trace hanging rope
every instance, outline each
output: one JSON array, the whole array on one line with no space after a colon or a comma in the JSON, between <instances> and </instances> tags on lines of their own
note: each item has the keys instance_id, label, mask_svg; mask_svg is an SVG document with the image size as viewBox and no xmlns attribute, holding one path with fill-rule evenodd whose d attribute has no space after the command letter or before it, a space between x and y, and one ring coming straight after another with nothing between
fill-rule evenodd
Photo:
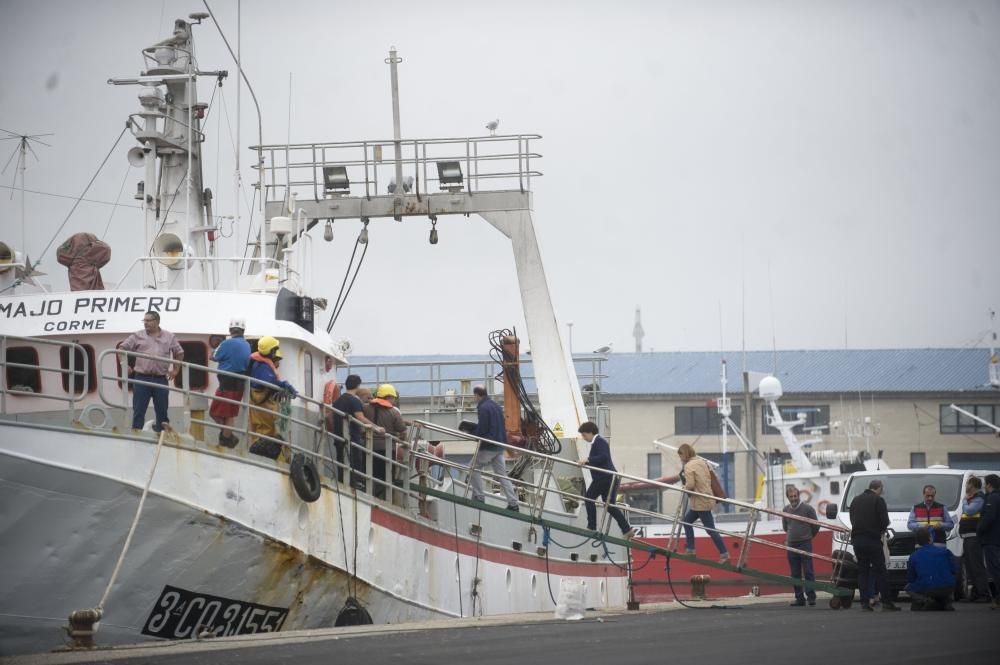
<instances>
[{"instance_id":1,"label":"hanging rope","mask_svg":"<svg viewBox=\"0 0 1000 665\"><path fill-rule=\"evenodd\" d=\"M462 591L461 568L459 550L460 552L460 544L458 532L457 505L457 501L452 501L453 511L454 537L455 542L456 562L458 583L460 612L460 617L464 617L464 613ZM452 478L451 487L451 492L453 497L457 497L455 490L454 478Z\"/></svg>"},{"instance_id":2,"label":"hanging rope","mask_svg":"<svg viewBox=\"0 0 1000 665\"><path fill-rule=\"evenodd\" d=\"M331 312L331 316L326 328L328 334L331 332L343 308L355 282L365 258L368 247L368 243L364 243L364 248L355 268L354 262L358 246L361 244L359 236L356 240L338 295ZM348 284L348 277L351 273L352 266L354 268L354 272Z\"/></svg>"},{"instance_id":3,"label":"hanging rope","mask_svg":"<svg viewBox=\"0 0 1000 665\"><path fill-rule=\"evenodd\" d=\"M106 588L97 606L97 610L102 613L107 599L119 573L134 534L146 500L158 462L165 437L170 428L168 423L162 423L162 429L155 450L153 462L134 517L123 547L115 567L110 577Z\"/></svg>"},{"instance_id":4,"label":"hanging rope","mask_svg":"<svg viewBox=\"0 0 1000 665\"><path fill-rule=\"evenodd\" d=\"M344 471L336 465L339 463L335 461L332 482L334 490L337 495L337 506L338 520L340 528L345 570L348 574L347 589L350 596L356 598L357 587L356 574L356 565L354 572L350 568L350 563L346 543L346 530L344 525L342 499L343 495L340 488L340 474ZM355 533L357 520L355 516ZM355 565L356 563L356 548L355 550ZM336 454L332 457L336 461Z\"/></svg>"},{"instance_id":5,"label":"hanging rope","mask_svg":"<svg viewBox=\"0 0 1000 665\"><path fill-rule=\"evenodd\" d=\"M700 610L710 610L717 609L726 610L745 609L741 606L727 606L715 604L707 606L702 606L692 605L685 602L678 596L672 582L670 571L670 564L671 554L669 551L666 555L665 573L666 572L668 584L675 601L685 608Z\"/></svg>"},{"instance_id":6,"label":"hanging rope","mask_svg":"<svg viewBox=\"0 0 1000 665\"><path fill-rule=\"evenodd\" d=\"M524 420L527 429L534 428L538 435L528 440L528 449L550 455L558 455L561 451L561 443L533 405L514 358L509 357L503 345L504 337L516 336L516 330L500 329L491 332L489 336L491 358L502 367L502 371L496 377L513 388L518 401L525 412ZM522 478L527 469L532 465L534 458L523 455L516 460L509 474L514 479Z\"/></svg>"}]
</instances>

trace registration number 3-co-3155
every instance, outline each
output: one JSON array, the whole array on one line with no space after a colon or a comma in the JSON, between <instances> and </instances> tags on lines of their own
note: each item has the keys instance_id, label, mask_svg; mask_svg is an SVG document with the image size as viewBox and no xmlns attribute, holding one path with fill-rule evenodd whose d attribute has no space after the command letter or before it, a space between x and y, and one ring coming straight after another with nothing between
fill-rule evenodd
<instances>
[{"instance_id":1,"label":"registration number 3-co-3155","mask_svg":"<svg viewBox=\"0 0 1000 665\"><path fill-rule=\"evenodd\" d=\"M263 605L195 592L167 585L162 591L141 632L147 635L168 639L186 639L209 633L217 637L279 631L287 617L288 609Z\"/></svg>"}]
</instances>

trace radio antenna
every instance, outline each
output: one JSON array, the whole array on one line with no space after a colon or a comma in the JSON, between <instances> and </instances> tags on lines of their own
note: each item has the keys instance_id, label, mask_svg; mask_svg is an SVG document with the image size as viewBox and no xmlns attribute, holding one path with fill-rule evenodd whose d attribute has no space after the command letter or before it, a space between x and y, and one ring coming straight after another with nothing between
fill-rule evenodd
<instances>
[{"instance_id":1,"label":"radio antenna","mask_svg":"<svg viewBox=\"0 0 1000 665\"><path fill-rule=\"evenodd\" d=\"M5 174L11 163L17 157L11 191L11 200L13 197L17 182L18 171L20 172L21 212L21 242L20 246L24 251L26 238L25 229L25 174L29 152L36 160L40 160L32 145L33 143L47 147L52 146L40 138L55 135L51 133L37 134L32 135L26 134L21 134L0 128L7 136L0 137L0 141L7 140L18 140L17 145L7 161L3 170L0 175Z\"/></svg>"}]
</instances>

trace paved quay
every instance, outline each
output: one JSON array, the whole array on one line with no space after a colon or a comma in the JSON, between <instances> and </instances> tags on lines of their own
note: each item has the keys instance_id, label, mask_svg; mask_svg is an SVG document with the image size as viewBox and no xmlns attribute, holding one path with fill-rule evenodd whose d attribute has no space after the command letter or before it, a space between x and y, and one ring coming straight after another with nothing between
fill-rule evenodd
<instances>
[{"instance_id":1,"label":"paved quay","mask_svg":"<svg viewBox=\"0 0 1000 665\"><path fill-rule=\"evenodd\" d=\"M635 612L588 612L586 619L575 621L554 620L550 612L483 618L456 619L389 626L365 626L179 642L157 642L85 652L52 653L0 659L6 665L58 665L66 663L94 663L178 665L259 664L286 662L302 665L338 663L364 663L509 665L515 661L553 665L577 665L581 662L609 662L618 665L675 662L791 664L849 662L853 665L898 663L943 663L971 657L990 663L996 651L1000 612L980 604L957 604L955 612L912 613L904 602L902 612L862 612L856 604L849 610L831 611L822 599L816 607L788 607L790 596L731 599L694 603L699 609L687 609L675 603L648 605Z\"/></svg>"}]
</instances>

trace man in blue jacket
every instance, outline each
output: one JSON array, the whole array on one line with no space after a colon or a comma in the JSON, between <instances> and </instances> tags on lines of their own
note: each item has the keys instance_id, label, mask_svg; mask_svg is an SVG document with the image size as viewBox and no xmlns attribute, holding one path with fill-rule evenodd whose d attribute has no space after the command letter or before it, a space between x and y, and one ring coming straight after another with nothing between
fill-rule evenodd
<instances>
[{"instance_id":1,"label":"man in blue jacket","mask_svg":"<svg viewBox=\"0 0 1000 665\"><path fill-rule=\"evenodd\" d=\"M476 386L473 390L477 403L478 423L474 432L475 436L486 440L480 442L478 451L470 466L470 482L473 500L485 503L485 494L479 468L489 464L494 474L499 480L507 501L507 510L519 512L518 498L508 477L504 457L504 448L489 442L507 443L503 409L490 398L483 386Z\"/></svg>"},{"instance_id":2,"label":"man in blue jacket","mask_svg":"<svg viewBox=\"0 0 1000 665\"><path fill-rule=\"evenodd\" d=\"M930 533L935 527L919 527L915 533L917 547L908 559L906 588L912 598L911 611L954 611L951 601L954 591L955 583L956 559L948 549L931 545L932 537Z\"/></svg>"},{"instance_id":3,"label":"man in blue jacket","mask_svg":"<svg viewBox=\"0 0 1000 665\"><path fill-rule=\"evenodd\" d=\"M276 421L280 408L277 400L285 393L293 398L298 396L296 389L288 382L280 378L278 367L282 356L278 340L271 336L264 336L258 340L257 351L251 354L250 385L250 401L252 405L249 415L250 429L252 433L249 452L276 460L285 448L277 442L281 438Z\"/></svg>"},{"instance_id":4,"label":"man in blue jacket","mask_svg":"<svg viewBox=\"0 0 1000 665\"><path fill-rule=\"evenodd\" d=\"M995 584L1000 584L1000 477L996 474L988 474L984 479L986 498L978 526L976 531L983 549L987 569ZM991 609L1000 609L1000 596L994 594Z\"/></svg>"},{"instance_id":5,"label":"man in blue jacket","mask_svg":"<svg viewBox=\"0 0 1000 665\"><path fill-rule=\"evenodd\" d=\"M587 517L587 529L596 531L596 498L600 497L606 506L609 514L614 518L626 539L630 539L636 534L622 511L613 505L618 485L617 479L613 474L591 469L592 481L585 494L585 506ZM608 441L598 434L598 426L589 420L579 426L578 431L591 446L588 459L580 460L579 464L615 472L616 469L612 461Z\"/></svg>"},{"instance_id":6,"label":"man in blue jacket","mask_svg":"<svg viewBox=\"0 0 1000 665\"><path fill-rule=\"evenodd\" d=\"M242 377L217 374L218 388L215 394L219 399L213 400L209 412L213 420L221 425L218 441L220 445L231 448L238 444L238 439L232 431L232 426L240 408L239 401L243 399L245 382ZM229 329L231 337L220 344L213 353L212 360L217 361L219 370L236 374L245 374L250 364L251 346L244 336L246 321L241 317L234 317L230 322Z\"/></svg>"}]
</instances>

